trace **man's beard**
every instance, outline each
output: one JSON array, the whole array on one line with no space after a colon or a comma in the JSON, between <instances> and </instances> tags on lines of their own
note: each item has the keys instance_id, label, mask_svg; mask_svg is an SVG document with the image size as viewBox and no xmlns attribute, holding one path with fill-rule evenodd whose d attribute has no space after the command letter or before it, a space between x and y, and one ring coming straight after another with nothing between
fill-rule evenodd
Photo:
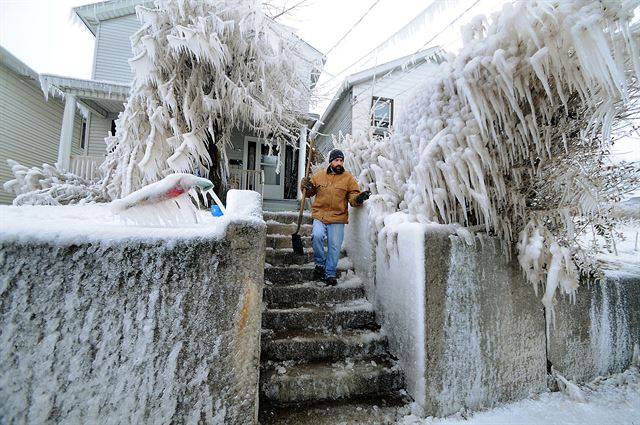
<instances>
[{"instance_id":1,"label":"man's beard","mask_svg":"<svg viewBox=\"0 0 640 425\"><path fill-rule=\"evenodd\" d=\"M341 174L345 171L343 166L337 165L339 166L331 167L331 168L333 172L337 174Z\"/></svg>"}]
</instances>

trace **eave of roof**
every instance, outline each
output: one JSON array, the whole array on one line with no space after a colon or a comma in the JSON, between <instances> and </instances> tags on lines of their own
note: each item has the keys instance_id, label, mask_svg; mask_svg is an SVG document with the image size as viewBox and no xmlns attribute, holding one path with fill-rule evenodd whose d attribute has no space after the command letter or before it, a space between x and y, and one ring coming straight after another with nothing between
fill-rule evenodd
<instances>
[{"instance_id":1,"label":"eave of roof","mask_svg":"<svg viewBox=\"0 0 640 425\"><path fill-rule=\"evenodd\" d=\"M82 110L82 105L103 117L115 115L120 112L122 108L122 104L126 102L130 91L130 85L126 84L105 81L87 80L65 77L47 74L40 74L40 84L46 100L50 94L51 95L63 98L67 95L74 95L79 102L77 105L82 114L86 116L86 111Z\"/></svg>"},{"instance_id":2,"label":"eave of roof","mask_svg":"<svg viewBox=\"0 0 640 425\"><path fill-rule=\"evenodd\" d=\"M17 74L32 80L37 83L39 77L37 72L32 69L27 65L21 61L7 50L4 47L0 46L0 64L4 65Z\"/></svg>"},{"instance_id":3,"label":"eave of roof","mask_svg":"<svg viewBox=\"0 0 640 425\"><path fill-rule=\"evenodd\" d=\"M75 15L92 33L95 37L98 25L102 21L112 19L128 15L135 14L135 7L138 5L144 5L149 6L154 4L154 0L108 0L100 2L76 7L72 9Z\"/></svg>"}]
</instances>

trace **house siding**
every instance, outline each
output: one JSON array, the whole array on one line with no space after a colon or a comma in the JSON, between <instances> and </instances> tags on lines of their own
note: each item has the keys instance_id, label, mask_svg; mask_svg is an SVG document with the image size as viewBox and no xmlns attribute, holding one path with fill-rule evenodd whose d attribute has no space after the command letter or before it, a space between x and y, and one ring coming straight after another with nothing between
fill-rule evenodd
<instances>
[{"instance_id":1,"label":"house siding","mask_svg":"<svg viewBox=\"0 0 640 425\"><path fill-rule=\"evenodd\" d=\"M373 96L388 98L393 99L393 126L397 125L398 121L401 117L408 102L415 93L417 88L422 85L428 75L434 71L437 66L431 63L423 63L409 72L396 71L389 76L381 80L375 82L369 81L356 85L352 88L355 99L352 112L353 116L353 132L367 132L371 126L370 115L371 102Z\"/></svg>"},{"instance_id":2,"label":"house siding","mask_svg":"<svg viewBox=\"0 0 640 425\"><path fill-rule=\"evenodd\" d=\"M340 99L334 113L321 128L322 135L317 137L317 150L326 156L333 147L332 135L338 138L340 134L346 135L352 133L352 108L351 101L352 91L349 91Z\"/></svg>"},{"instance_id":3,"label":"house siding","mask_svg":"<svg viewBox=\"0 0 640 425\"><path fill-rule=\"evenodd\" d=\"M58 150L64 106L64 101L50 96L48 102L44 97L38 83L30 78L18 75L4 66L0 66L0 185L14 178L7 163L7 159L12 159L27 167L37 166L41 167L43 163L54 164L57 160ZM82 116L76 112L73 135L72 154L82 154L80 146L81 138ZM5 192L0 186L0 204L10 204L14 197L12 193Z\"/></svg>"},{"instance_id":4,"label":"house siding","mask_svg":"<svg viewBox=\"0 0 640 425\"><path fill-rule=\"evenodd\" d=\"M132 57L132 53L130 37L141 28L141 24L135 15L128 15L118 18L102 21L97 32L94 64L93 79L97 80L119 82L128 84L132 82L134 75L127 60Z\"/></svg>"},{"instance_id":5,"label":"house siding","mask_svg":"<svg viewBox=\"0 0 640 425\"><path fill-rule=\"evenodd\" d=\"M88 133L89 140L87 150L87 155L92 156L106 156L106 144L104 139L110 134L112 118L103 118L95 114L92 114L90 119Z\"/></svg>"}]
</instances>

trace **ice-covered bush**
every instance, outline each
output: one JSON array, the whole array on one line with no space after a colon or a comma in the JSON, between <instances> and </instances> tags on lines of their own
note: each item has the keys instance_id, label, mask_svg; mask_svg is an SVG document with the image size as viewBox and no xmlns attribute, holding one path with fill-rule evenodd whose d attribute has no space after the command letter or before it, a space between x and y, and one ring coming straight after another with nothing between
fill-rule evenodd
<instances>
[{"instance_id":1,"label":"ice-covered bush","mask_svg":"<svg viewBox=\"0 0 640 425\"><path fill-rule=\"evenodd\" d=\"M380 230L387 215L400 210L411 221L455 224L496 234L503 241L507 255L515 245L518 259L530 283L545 287L543 302L551 308L557 287L573 296L581 274L593 271L589 256L579 250L576 237L594 225L604 230L609 220L607 204L638 183L638 164L611 165L606 156L611 141L624 121L638 116L640 64L639 35L630 29L637 2L565 0L561 1L528 1L507 4L489 20L480 16L463 29L464 46L457 56L448 58L425 83L407 107L390 140L367 140L361 136L338 143L354 160L348 165L367 181L375 195L371 200L372 214Z\"/></svg>"}]
</instances>

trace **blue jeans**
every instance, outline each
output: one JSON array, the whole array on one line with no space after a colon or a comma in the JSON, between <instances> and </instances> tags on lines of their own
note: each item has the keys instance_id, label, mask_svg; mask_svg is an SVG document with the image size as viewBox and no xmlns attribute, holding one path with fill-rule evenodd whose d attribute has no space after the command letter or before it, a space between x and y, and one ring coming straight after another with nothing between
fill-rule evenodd
<instances>
[{"instance_id":1,"label":"blue jeans","mask_svg":"<svg viewBox=\"0 0 640 425\"><path fill-rule=\"evenodd\" d=\"M316 266L321 266L325 268L325 278L336 277L337 272L336 270L339 257L344 236L344 224L325 224L319 220L313 219L312 243L314 254L314 261ZM326 238L327 241L328 251L325 256L324 244Z\"/></svg>"}]
</instances>

